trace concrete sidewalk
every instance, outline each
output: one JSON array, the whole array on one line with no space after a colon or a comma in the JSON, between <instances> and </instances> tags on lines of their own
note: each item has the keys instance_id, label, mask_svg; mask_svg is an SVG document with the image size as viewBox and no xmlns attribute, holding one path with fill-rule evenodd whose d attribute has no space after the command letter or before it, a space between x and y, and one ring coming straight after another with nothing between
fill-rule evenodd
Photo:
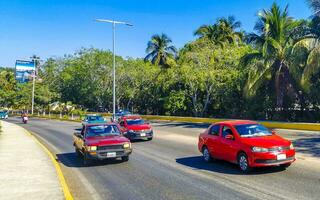
<instances>
[{"instance_id":1,"label":"concrete sidewalk","mask_svg":"<svg viewBox=\"0 0 320 200\"><path fill-rule=\"evenodd\" d=\"M2 131L0 134L0 200L24 199L25 200L30 199L35 200L42 199L46 200L53 199L64 199L63 191L59 181L55 167L51 159L33 137L28 134L24 129L16 125L4 121L0 121L2 127Z\"/></svg>"}]
</instances>

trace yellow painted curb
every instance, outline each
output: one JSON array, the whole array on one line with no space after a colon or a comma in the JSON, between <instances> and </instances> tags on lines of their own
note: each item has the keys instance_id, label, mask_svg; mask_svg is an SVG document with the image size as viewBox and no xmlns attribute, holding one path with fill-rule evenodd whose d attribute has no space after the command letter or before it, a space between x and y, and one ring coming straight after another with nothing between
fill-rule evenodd
<instances>
[{"instance_id":1,"label":"yellow painted curb","mask_svg":"<svg viewBox=\"0 0 320 200\"><path fill-rule=\"evenodd\" d=\"M41 143L32 133L33 132L27 131L29 130L23 129L43 148L43 149L48 155L51 159L54 165L57 172L58 177L63 190L64 196L66 200L73 200L73 198L71 194L68 186L66 182L63 174L59 164L56 159L54 155L50 152L50 150Z\"/></svg>"}]
</instances>

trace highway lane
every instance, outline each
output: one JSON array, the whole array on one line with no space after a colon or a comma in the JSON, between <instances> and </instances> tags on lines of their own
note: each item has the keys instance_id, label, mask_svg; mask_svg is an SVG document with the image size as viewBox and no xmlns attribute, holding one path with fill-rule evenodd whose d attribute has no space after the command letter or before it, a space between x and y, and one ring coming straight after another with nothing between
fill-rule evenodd
<instances>
[{"instance_id":1,"label":"highway lane","mask_svg":"<svg viewBox=\"0 0 320 200\"><path fill-rule=\"evenodd\" d=\"M26 125L21 124L19 119L10 119L9 121L19 124L41 137L57 155L62 165L72 192L75 194L76 199L86 199L90 197L97 199L317 199L320 195L320 149L319 144L320 134L312 132L291 131L279 130L280 134L295 141L298 147L298 161L284 171L277 168L268 168L258 169L249 175L244 175L240 173L236 166L222 161L207 164L203 162L197 149L197 136L207 125L184 123L153 123L155 134L155 140L148 142L135 142L133 146L134 150L129 162L124 163L116 161L106 162L89 167L83 167L81 159L76 157L72 143L72 133L80 127L79 123L55 121L51 120L33 119Z\"/></svg>"}]
</instances>

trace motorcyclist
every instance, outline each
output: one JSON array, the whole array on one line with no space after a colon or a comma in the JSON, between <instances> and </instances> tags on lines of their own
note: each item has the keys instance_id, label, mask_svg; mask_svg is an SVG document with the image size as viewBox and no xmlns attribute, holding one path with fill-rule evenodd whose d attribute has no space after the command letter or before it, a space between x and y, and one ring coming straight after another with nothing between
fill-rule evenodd
<instances>
[{"instance_id":1,"label":"motorcyclist","mask_svg":"<svg viewBox=\"0 0 320 200\"><path fill-rule=\"evenodd\" d=\"M28 114L25 112L24 111L21 115L22 120L25 124L27 122L28 118Z\"/></svg>"}]
</instances>

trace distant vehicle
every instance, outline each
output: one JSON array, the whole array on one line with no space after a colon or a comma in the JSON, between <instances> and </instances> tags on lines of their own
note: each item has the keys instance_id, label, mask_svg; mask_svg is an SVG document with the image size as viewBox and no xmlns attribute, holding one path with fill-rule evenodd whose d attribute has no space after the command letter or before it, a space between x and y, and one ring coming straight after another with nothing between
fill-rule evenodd
<instances>
[{"instance_id":1,"label":"distant vehicle","mask_svg":"<svg viewBox=\"0 0 320 200\"><path fill-rule=\"evenodd\" d=\"M25 124L27 124L28 120L28 117L27 116L23 116L22 118L22 122Z\"/></svg>"},{"instance_id":2,"label":"distant vehicle","mask_svg":"<svg viewBox=\"0 0 320 200\"><path fill-rule=\"evenodd\" d=\"M118 125L114 123L105 123L103 124L87 124L82 128L81 132L74 133L73 139L73 144L75 148L76 153L83 158L84 165L88 165L93 160L102 160L109 159L120 158L124 161L129 161L129 156L132 152L132 147L130 142L127 138L122 135Z\"/></svg>"},{"instance_id":3,"label":"distant vehicle","mask_svg":"<svg viewBox=\"0 0 320 200\"><path fill-rule=\"evenodd\" d=\"M8 117L8 112L6 111L0 111L0 119L7 119Z\"/></svg>"},{"instance_id":4,"label":"distant vehicle","mask_svg":"<svg viewBox=\"0 0 320 200\"><path fill-rule=\"evenodd\" d=\"M122 117L127 116L131 116L132 114L132 113L126 110L124 111L122 111L116 112L114 116L112 116L111 121L115 122L119 122L119 119Z\"/></svg>"},{"instance_id":5,"label":"distant vehicle","mask_svg":"<svg viewBox=\"0 0 320 200\"><path fill-rule=\"evenodd\" d=\"M87 124L91 124L104 123L106 122L105 118L101 115L97 114L87 114L82 122L82 124L83 126Z\"/></svg>"},{"instance_id":6,"label":"distant vehicle","mask_svg":"<svg viewBox=\"0 0 320 200\"><path fill-rule=\"evenodd\" d=\"M286 140L272 132L264 126L253 121L247 121L239 120L237 121L230 121L220 122L212 125L203 133L199 135L198 149L203 155L204 160L207 162L217 159L225 160L239 165L241 171L248 172L254 167L275 166L280 166L287 169L295 160L295 151L293 145L290 141Z\"/></svg>"},{"instance_id":7,"label":"distant vehicle","mask_svg":"<svg viewBox=\"0 0 320 200\"><path fill-rule=\"evenodd\" d=\"M133 116L125 116L120 118L119 120L119 124L121 128L121 130L124 134L125 136L131 140L142 139L148 140L152 140L153 138L153 130L150 124L146 122L139 116L135 116L131 115Z\"/></svg>"}]
</instances>

